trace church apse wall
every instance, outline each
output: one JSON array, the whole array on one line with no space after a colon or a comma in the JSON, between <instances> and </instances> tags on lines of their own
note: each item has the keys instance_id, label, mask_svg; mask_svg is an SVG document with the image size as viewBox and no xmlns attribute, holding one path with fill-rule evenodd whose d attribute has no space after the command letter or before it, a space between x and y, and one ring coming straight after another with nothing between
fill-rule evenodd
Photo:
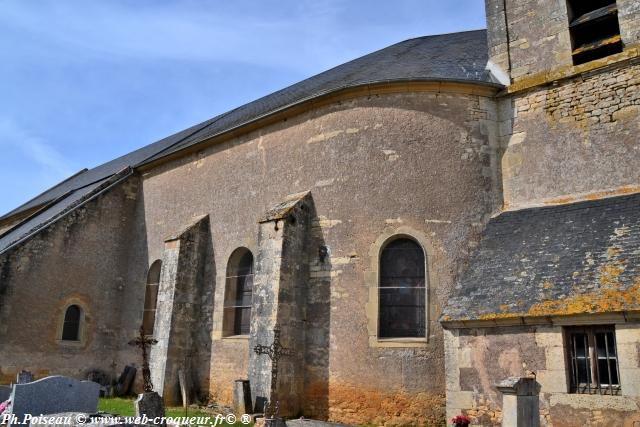
<instances>
[{"instance_id":1,"label":"church apse wall","mask_svg":"<svg viewBox=\"0 0 640 427\"><path fill-rule=\"evenodd\" d=\"M493 100L475 95L424 92L377 95L341 100L145 171L143 185L149 261L162 258L167 238L204 215L208 215L212 245L213 278L207 287L214 293L208 392L212 400L231 405L233 381L248 376L249 342L241 298L229 298L229 292L243 293L248 289L227 286L238 277L248 277L251 257L258 258L259 219L292 194L309 191L314 205L304 257L308 263L302 336L293 341L304 347L303 362L304 381L301 414L350 423L411 423L441 420L444 414L444 385L443 332L437 320L452 285L487 218L497 206L497 162L495 157L496 109ZM410 238L424 250L426 275L425 338L383 339L377 336L377 299L378 256L384 245L398 236ZM239 316L237 324L228 319L231 308ZM255 259L254 263L266 263L269 259Z\"/></svg>"},{"instance_id":2,"label":"church apse wall","mask_svg":"<svg viewBox=\"0 0 640 427\"><path fill-rule=\"evenodd\" d=\"M121 326L121 309L125 303L140 307L144 291L144 285L131 280L129 262L138 262L146 269L146 254L128 250L135 245L136 216L138 184L137 177L131 177L104 192L37 234L29 240L10 249L0 257L0 343L0 383L15 383L16 373L23 369L31 371L36 377L51 375L67 375L84 379L90 370L99 369L108 374L118 376L125 364L137 364L139 356L126 345L140 325L142 312L137 309L128 325Z\"/></svg>"}]
</instances>

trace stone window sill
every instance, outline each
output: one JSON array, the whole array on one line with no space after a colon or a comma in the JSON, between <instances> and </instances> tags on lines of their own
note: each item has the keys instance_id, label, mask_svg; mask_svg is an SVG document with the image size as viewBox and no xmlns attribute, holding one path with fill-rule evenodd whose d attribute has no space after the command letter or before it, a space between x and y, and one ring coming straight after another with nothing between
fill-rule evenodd
<instances>
[{"instance_id":1,"label":"stone window sill","mask_svg":"<svg viewBox=\"0 0 640 427\"><path fill-rule=\"evenodd\" d=\"M426 347L428 344L428 338L380 338L373 336L369 339L370 343L370 347L394 347L398 348L407 347Z\"/></svg>"},{"instance_id":2,"label":"stone window sill","mask_svg":"<svg viewBox=\"0 0 640 427\"><path fill-rule=\"evenodd\" d=\"M81 348L84 344L83 342L79 340L75 341L68 340L64 340L59 339L57 342L60 346L76 348Z\"/></svg>"},{"instance_id":3,"label":"stone window sill","mask_svg":"<svg viewBox=\"0 0 640 427\"><path fill-rule=\"evenodd\" d=\"M224 336L222 339L222 340L227 341L237 341L244 342L249 340L250 336L248 335L232 335L228 336Z\"/></svg>"}]
</instances>

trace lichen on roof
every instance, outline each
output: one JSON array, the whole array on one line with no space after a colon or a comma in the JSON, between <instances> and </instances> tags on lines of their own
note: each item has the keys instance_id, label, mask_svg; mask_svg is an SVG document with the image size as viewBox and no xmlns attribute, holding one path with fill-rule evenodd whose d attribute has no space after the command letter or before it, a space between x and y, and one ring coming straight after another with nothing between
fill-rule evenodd
<instances>
[{"instance_id":1,"label":"lichen on roof","mask_svg":"<svg viewBox=\"0 0 640 427\"><path fill-rule=\"evenodd\" d=\"M536 208L505 212L489 221L477 251L472 255L469 267L457 283L453 294L443 311L442 322L467 321L492 321L508 319L640 311L640 194L635 194L561 206Z\"/></svg>"}]
</instances>

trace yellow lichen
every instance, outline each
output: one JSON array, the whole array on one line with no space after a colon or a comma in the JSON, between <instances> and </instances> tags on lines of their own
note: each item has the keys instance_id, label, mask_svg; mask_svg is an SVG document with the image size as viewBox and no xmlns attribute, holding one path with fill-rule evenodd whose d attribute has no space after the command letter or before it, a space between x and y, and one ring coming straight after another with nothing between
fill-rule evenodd
<instances>
[{"instance_id":1,"label":"yellow lichen","mask_svg":"<svg viewBox=\"0 0 640 427\"><path fill-rule=\"evenodd\" d=\"M548 300L532 305L527 312L506 312L507 305L499 305L501 313L488 313L478 316L476 320L492 321L504 319L512 319L522 317L537 317L560 316L594 313L617 312L633 310L640 310L640 276L638 276L632 286L623 290L619 284L612 285L595 291L582 294L578 294L559 300ZM457 320L471 320L469 317Z\"/></svg>"},{"instance_id":2,"label":"yellow lichen","mask_svg":"<svg viewBox=\"0 0 640 427\"><path fill-rule=\"evenodd\" d=\"M632 309L636 310L640 308L640 281L636 281L634 285L627 289L622 290L618 285L583 294L576 295L560 300L548 300L533 305L528 311L527 316L534 316L566 315L599 312L617 312Z\"/></svg>"},{"instance_id":3,"label":"yellow lichen","mask_svg":"<svg viewBox=\"0 0 640 427\"><path fill-rule=\"evenodd\" d=\"M625 267L621 262L616 262L614 263L608 263L600 266L598 280L601 285L609 285L616 284L618 276L624 271Z\"/></svg>"},{"instance_id":4,"label":"yellow lichen","mask_svg":"<svg viewBox=\"0 0 640 427\"><path fill-rule=\"evenodd\" d=\"M544 281L542 285L543 289L549 289L553 287L553 285L548 281Z\"/></svg>"},{"instance_id":5,"label":"yellow lichen","mask_svg":"<svg viewBox=\"0 0 640 427\"><path fill-rule=\"evenodd\" d=\"M614 246L607 248L607 258L610 259L615 257L620 254L621 250L620 248Z\"/></svg>"}]
</instances>

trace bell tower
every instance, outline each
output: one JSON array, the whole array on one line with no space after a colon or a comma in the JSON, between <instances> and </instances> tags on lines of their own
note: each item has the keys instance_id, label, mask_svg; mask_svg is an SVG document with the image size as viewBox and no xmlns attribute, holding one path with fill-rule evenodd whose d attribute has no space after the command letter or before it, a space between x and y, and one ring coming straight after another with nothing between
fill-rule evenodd
<instances>
[{"instance_id":1,"label":"bell tower","mask_svg":"<svg viewBox=\"0 0 640 427\"><path fill-rule=\"evenodd\" d=\"M640 160L637 136L640 131L640 45L640 0L486 0L489 70L507 87L499 102L500 122L498 140L503 153L501 163L505 209L565 203L640 191Z\"/></svg>"}]
</instances>

